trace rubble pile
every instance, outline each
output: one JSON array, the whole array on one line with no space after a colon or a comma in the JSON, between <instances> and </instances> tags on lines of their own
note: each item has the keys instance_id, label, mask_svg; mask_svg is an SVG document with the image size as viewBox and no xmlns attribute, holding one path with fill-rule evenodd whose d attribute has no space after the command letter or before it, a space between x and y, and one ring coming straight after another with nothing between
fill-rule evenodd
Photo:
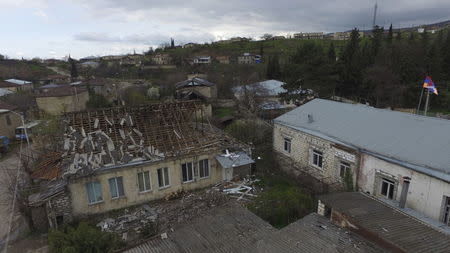
<instances>
[{"instance_id":1,"label":"rubble pile","mask_svg":"<svg viewBox=\"0 0 450 253\"><path fill-rule=\"evenodd\" d=\"M119 234L126 233L132 231L137 233L141 233L146 227L157 227L158 214L155 209L150 207L150 206L146 204L132 211L128 209L124 209L123 213L115 218L111 217L106 218L96 225L101 228L102 231L118 233Z\"/></svg>"}]
</instances>

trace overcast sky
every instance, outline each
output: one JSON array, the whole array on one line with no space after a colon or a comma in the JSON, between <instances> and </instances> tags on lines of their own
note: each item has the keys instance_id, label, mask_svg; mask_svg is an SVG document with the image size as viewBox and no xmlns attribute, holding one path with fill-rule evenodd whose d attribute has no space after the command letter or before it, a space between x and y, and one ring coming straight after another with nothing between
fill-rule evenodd
<instances>
[{"instance_id":1,"label":"overcast sky","mask_svg":"<svg viewBox=\"0 0 450 253\"><path fill-rule=\"evenodd\" d=\"M364 30L371 26L375 0L210 0L67 0L0 0L0 21L1 27L0 54L5 54L12 58L27 57L60 58L68 54L75 58L96 55L118 54L135 52L140 53L152 46L157 46L174 38L177 45L188 42L208 42L238 36L258 38L265 33L285 35L300 32L321 31L325 32L342 31L357 27ZM398 27L433 23L450 19L450 0L378 0L378 9L377 24L387 26L391 23Z\"/></svg>"}]
</instances>

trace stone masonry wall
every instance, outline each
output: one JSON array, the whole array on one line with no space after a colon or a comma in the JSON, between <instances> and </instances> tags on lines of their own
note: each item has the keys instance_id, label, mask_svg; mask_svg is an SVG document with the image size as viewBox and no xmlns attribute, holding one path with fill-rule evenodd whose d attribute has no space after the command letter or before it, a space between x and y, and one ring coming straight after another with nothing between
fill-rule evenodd
<instances>
[{"instance_id":1,"label":"stone masonry wall","mask_svg":"<svg viewBox=\"0 0 450 253\"><path fill-rule=\"evenodd\" d=\"M356 171L358 167L359 157L355 152L350 152L337 148L334 143L279 124L274 124L273 141L273 148L276 153L282 167L287 173L293 173L300 170L311 175L315 178L329 185L342 186L343 179L340 176L340 162L343 161L349 163L353 176L353 182L356 183ZM312 164L312 153L313 149L323 152L323 168L318 168ZM289 138L291 141L291 152L289 153L284 150L284 138ZM291 163L286 162L286 159L291 160Z\"/></svg>"},{"instance_id":2,"label":"stone masonry wall","mask_svg":"<svg viewBox=\"0 0 450 253\"><path fill-rule=\"evenodd\" d=\"M46 206L47 210L47 214L51 223L53 223L49 225L52 227L56 227L58 218L56 217L62 217L62 224L70 223L73 219L72 212L72 207L70 198L69 194L65 191L64 192L52 198L48 201Z\"/></svg>"}]
</instances>

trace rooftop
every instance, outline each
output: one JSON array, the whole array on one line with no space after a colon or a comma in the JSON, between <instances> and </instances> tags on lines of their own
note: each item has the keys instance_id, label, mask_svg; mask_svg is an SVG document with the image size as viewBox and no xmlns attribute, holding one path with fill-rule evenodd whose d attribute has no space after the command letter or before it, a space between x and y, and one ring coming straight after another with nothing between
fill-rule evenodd
<instances>
[{"instance_id":1,"label":"rooftop","mask_svg":"<svg viewBox=\"0 0 450 253\"><path fill-rule=\"evenodd\" d=\"M422 222L364 194L359 192L348 192L344 193L336 193L318 197L326 206L331 207L333 211L343 214L345 218L350 222L356 231L364 231L366 235L381 241L405 252L448 252L450 245L450 237L436 230Z\"/></svg>"},{"instance_id":2,"label":"rooftop","mask_svg":"<svg viewBox=\"0 0 450 253\"><path fill-rule=\"evenodd\" d=\"M0 96L3 96L8 95L14 93L14 92L7 89L1 88L0 89Z\"/></svg>"},{"instance_id":3,"label":"rooftop","mask_svg":"<svg viewBox=\"0 0 450 253\"><path fill-rule=\"evenodd\" d=\"M41 88L45 89L47 88L48 90L44 92L34 95L37 97L55 97L72 96L83 93L83 92L87 92L87 88L78 87L74 87L70 85L59 85L49 84L51 85L46 85L46 87L45 88L41 87Z\"/></svg>"},{"instance_id":4,"label":"rooftop","mask_svg":"<svg viewBox=\"0 0 450 253\"><path fill-rule=\"evenodd\" d=\"M215 84L208 81L204 79L196 77L180 82L175 85L177 89L181 88L197 86L207 86L212 87L210 86L215 86Z\"/></svg>"},{"instance_id":5,"label":"rooftop","mask_svg":"<svg viewBox=\"0 0 450 253\"><path fill-rule=\"evenodd\" d=\"M277 96L282 93L286 92L286 90L282 87L284 84L284 82L276 80L267 80L259 82L243 86L238 86L233 88L234 93L241 93L245 90L243 89L246 88L250 91L255 91L258 96Z\"/></svg>"},{"instance_id":6,"label":"rooftop","mask_svg":"<svg viewBox=\"0 0 450 253\"><path fill-rule=\"evenodd\" d=\"M168 232L168 239L154 238L142 244L124 251L130 253L189 252L262 252L266 253L289 252L320 252L324 253L333 252L383 252L382 250L358 236L331 224L329 220L316 214L311 214L279 231L240 205L229 205L211 211L210 213L187 224L176 227L173 232Z\"/></svg>"},{"instance_id":7,"label":"rooftop","mask_svg":"<svg viewBox=\"0 0 450 253\"><path fill-rule=\"evenodd\" d=\"M234 153L229 153L218 155L216 156L216 160L219 162L223 169L224 168L229 168L242 166L251 164L255 162L255 161L244 152L238 152Z\"/></svg>"},{"instance_id":8,"label":"rooftop","mask_svg":"<svg viewBox=\"0 0 450 253\"><path fill-rule=\"evenodd\" d=\"M320 99L315 99L275 119L275 123L283 125L362 151L429 175L445 180L450 182L450 155L449 151L450 139L450 121L441 119L382 109L378 109L364 105L343 103ZM312 122L307 118L312 117Z\"/></svg>"},{"instance_id":9,"label":"rooftop","mask_svg":"<svg viewBox=\"0 0 450 253\"><path fill-rule=\"evenodd\" d=\"M15 84L20 85L32 84L33 83L28 81L16 79L8 79L4 81L7 82Z\"/></svg>"}]
</instances>

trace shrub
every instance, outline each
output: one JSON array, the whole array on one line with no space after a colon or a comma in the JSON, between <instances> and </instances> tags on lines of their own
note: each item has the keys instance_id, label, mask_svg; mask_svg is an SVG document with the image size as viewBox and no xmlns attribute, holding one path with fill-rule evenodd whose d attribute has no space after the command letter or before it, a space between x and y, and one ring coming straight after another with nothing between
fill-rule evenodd
<instances>
[{"instance_id":1,"label":"shrub","mask_svg":"<svg viewBox=\"0 0 450 253\"><path fill-rule=\"evenodd\" d=\"M51 230L48 237L50 252L53 253L92 253L111 252L123 246L123 241L115 234L101 231L97 228L84 222L80 222L77 227L67 227L62 230Z\"/></svg>"}]
</instances>

